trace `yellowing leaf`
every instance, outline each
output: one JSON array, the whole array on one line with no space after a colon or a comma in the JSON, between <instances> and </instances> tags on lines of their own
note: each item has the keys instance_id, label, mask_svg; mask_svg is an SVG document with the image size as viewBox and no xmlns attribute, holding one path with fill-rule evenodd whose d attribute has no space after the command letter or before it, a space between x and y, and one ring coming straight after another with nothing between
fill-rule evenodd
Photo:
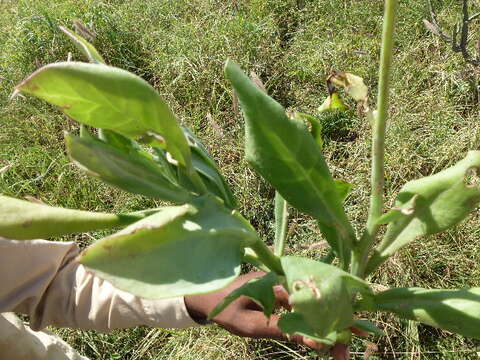
<instances>
[{"instance_id":1,"label":"yellowing leaf","mask_svg":"<svg viewBox=\"0 0 480 360\"><path fill-rule=\"evenodd\" d=\"M330 79L335 84L344 87L346 93L351 97L357 102L363 102L367 101L368 97L368 89L361 77L354 75L350 73L341 72L337 71L332 75Z\"/></svg>"}]
</instances>

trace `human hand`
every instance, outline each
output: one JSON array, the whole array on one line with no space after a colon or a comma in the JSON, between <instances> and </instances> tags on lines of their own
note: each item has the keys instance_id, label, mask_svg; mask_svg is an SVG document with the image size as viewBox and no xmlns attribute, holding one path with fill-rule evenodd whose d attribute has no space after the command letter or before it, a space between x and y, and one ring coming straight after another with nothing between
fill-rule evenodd
<instances>
[{"instance_id":1,"label":"human hand","mask_svg":"<svg viewBox=\"0 0 480 360\"><path fill-rule=\"evenodd\" d=\"M285 336L278 327L279 315L272 315L269 319L264 315L260 306L248 297L241 297L232 303L213 319L213 322L235 335L253 338L264 338L293 341L299 344L304 345L316 350L323 350L325 346L310 339L299 335ZM253 272L239 277L231 284L222 290L212 293L185 297L185 303L188 311L193 319L206 320L210 312L227 296L234 290L253 278L261 277L265 274L261 272ZM276 308L281 308L290 309L287 291L281 286L274 286L274 292L276 299ZM347 345L337 344L330 350L334 360L345 360L349 358ZM352 332L364 336L363 332L359 333L358 329L352 329Z\"/></svg>"}]
</instances>

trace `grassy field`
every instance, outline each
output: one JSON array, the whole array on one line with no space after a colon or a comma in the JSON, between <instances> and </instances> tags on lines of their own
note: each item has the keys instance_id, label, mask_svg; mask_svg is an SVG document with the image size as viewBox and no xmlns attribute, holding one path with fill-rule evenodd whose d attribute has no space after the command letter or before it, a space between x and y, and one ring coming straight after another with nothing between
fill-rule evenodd
<instances>
[{"instance_id":1,"label":"grassy field","mask_svg":"<svg viewBox=\"0 0 480 360\"><path fill-rule=\"evenodd\" d=\"M326 96L324 80L332 69L348 71L363 77L375 96L376 89L383 0L325 0L129 0L2 0L0 6L0 167L12 165L0 175L0 192L15 197L33 196L53 205L101 211L120 211L141 209L153 205L151 200L118 191L90 178L69 163L63 146L63 130L77 132L78 126L51 107L36 99L19 97L8 101L14 85L35 69L47 63L66 59L69 51L80 61L80 56L59 29L59 25L71 26L73 20L79 20L96 33L95 44L109 64L134 72L153 84L172 107L180 119L202 138L222 169L238 198L240 210L269 242L273 235L273 190L248 167L243 156L243 120L232 108L232 93L222 73L224 60L231 58L261 77L270 93L287 108L313 114ZM386 191L389 207L395 194L406 181L434 173L462 158L468 149L478 149L480 145L478 117L480 110L473 83L477 72L464 64L462 57L425 30L421 21L429 16L424 0L402 0L400 4L399 27L395 50L390 123L387 136ZM106 334L59 329L55 330L83 354L98 360L211 359L313 359L318 357L307 349L284 343L236 338L214 326L188 330L133 329ZM416 242L383 266L372 282L390 286L461 287L480 286L479 214L475 212L469 220L454 230ZM336 123L323 119L327 132L325 155L335 176L356 185L346 204L348 215L358 230L365 222L369 190L370 126L365 120L352 117ZM370 340L378 344L380 350L370 359L479 359L480 343L423 325L396 320L392 317L377 317L377 323L387 335ZM292 211L288 245L298 254L320 256L300 248L321 239L312 219ZM451 27L460 11L458 0L433 1L441 23ZM70 238L84 245L103 234L80 234ZM365 346L360 340L353 345L353 358L362 359Z\"/></svg>"}]
</instances>

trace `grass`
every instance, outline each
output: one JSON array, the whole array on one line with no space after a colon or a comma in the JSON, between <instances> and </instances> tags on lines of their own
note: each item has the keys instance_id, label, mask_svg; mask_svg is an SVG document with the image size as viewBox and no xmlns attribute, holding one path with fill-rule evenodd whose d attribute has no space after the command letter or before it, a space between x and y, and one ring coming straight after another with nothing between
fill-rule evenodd
<instances>
[{"instance_id":1,"label":"grass","mask_svg":"<svg viewBox=\"0 0 480 360\"><path fill-rule=\"evenodd\" d=\"M270 93L287 108L313 114L326 96L324 80L332 69L350 71L364 78L375 99L383 1L299 0L160 1L80 0L37 1L7 0L0 3L0 72L0 167L12 165L0 175L0 192L15 197L33 196L53 205L103 211L137 210L154 204L150 200L115 190L88 177L69 163L64 151L62 130L77 131L78 126L44 103L31 98L8 100L14 85L35 69L50 62L66 59L69 51L77 61L81 57L58 29L58 25L70 26L76 18L96 32L95 44L110 64L133 71L154 85L172 107L181 120L203 139L233 188L242 212L269 242L273 237L273 190L248 167L243 157L243 123L239 114L233 111L231 90L221 73L225 58L231 58L261 77ZM424 1L401 1L392 86L391 119L387 132L386 191L389 207L395 194L406 181L434 173L462 158L467 150L479 148L478 104L472 98L471 79L475 72L463 63L461 56L450 51L447 45L427 32L420 21L429 16ZM307 349L283 343L236 338L215 327L183 330L135 329L102 334L64 329L56 330L83 354L99 360L128 359L316 359ZM470 219L456 229L418 241L384 265L372 281L389 286L456 287L480 286L479 214L475 212ZM370 127L366 120L354 118L336 127L329 123L330 139L326 144L325 155L334 175L356 185L346 203L347 211L357 230L365 223L368 198ZM376 359L477 359L480 343L422 325L383 316L376 319L387 335L373 340L380 347ZM317 242L321 237L312 219L292 211L288 246L300 255L320 256L318 252L302 250L301 246ZM452 25L459 11L457 1L435 2L440 22ZM84 244L103 234L80 234L70 238ZM364 344L356 340L352 350L355 358L363 358ZM338 136L347 124L349 136Z\"/></svg>"}]
</instances>

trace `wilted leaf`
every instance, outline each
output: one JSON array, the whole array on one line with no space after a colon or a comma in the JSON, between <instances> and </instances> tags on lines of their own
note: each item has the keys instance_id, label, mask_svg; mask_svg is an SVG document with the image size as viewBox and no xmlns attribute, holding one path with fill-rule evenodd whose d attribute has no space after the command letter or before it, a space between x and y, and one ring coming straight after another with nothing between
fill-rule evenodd
<instances>
[{"instance_id":1,"label":"wilted leaf","mask_svg":"<svg viewBox=\"0 0 480 360\"><path fill-rule=\"evenodd\" d=\"M337 71L329 78L336 85L344 87L346 93L351 97L357 102L366 102L368 98L368 88L365 84L362 78L353 74Z\"/></svg>"},{"instance_id":2,"label":"wilted leaf","mask_svg":"<svg viewBox=\"0 0 480 360\"><path fill-rule=\"evenodd\" d=\"M470 151L465 158L454 166L431 176L409 182L401 190L397 197L394 209L379 219L380 224L390 221L385 236L374 252L367 266L367 273L371 273L390 256L407 244L421 236L438 233L452 227L467 217L470 212L474 210L480 200L480 190L476 184L468 184L467 179L470 171L476 171L480 166L480 151Z\"/></svg>"},{"instance_id":3,"label":"wilted leaf","mask_svg":"<svg viewBox=\"0 0 480 360\"><path fill-rule=\"evenodd\" d=\"M132 139L122 135L109 130L103 129L98 129L98 137L99 139L123 152L128 153L132 152L136 153L142 149L137 142Z\"/></svg>"},{"instance_id":4,"label":"wilted leaf","mask_svg":"<svg viewBox=\"0 0 480 360\"><path fill-rule=\"evenodd\" d=\"M90 62L100 64L105 64L105 61L92 44L91 44L86 40L79 35L69 30L64 27L60 26L60 28L74 43L79 50L87 57Z\"/></svg>"},{"instance_id":5,"label":"wilted leaf","mask_svg":"<svg viewBox=\"0 0 480 360\"><path fill-rule=\"evenodd\" d=\"M81 138L70 135L65 136L68 154L76 163L93 175L108 183L130 192L140 194L154 198L170 201L181 204L187 202L192 196L189 192L182 188L165 177L163 170L151 159L132 149L129 151L110 145L100 140L92 138Z\"/></svg>"},{"instance_id":6,"label":"wilted leaf","mask_svg":"<svg viewBox=\"0 0 480 360\"><path fill-rule=\"evenodd\" d=\"M117 288L145 298L162 298L198 294L217 290L229 284L239 275L243 249L256 239L256 235L235 212L228 210L215 198L207 196L200 199L194 204L165 208L158 213L134 224L115 234L98 241L85 250L78 260L100 277L110 282Z\"/></svg>"},{"instance_id":7,"label":"wilted leaf","mask_svg":"<svg viewBox=\"0 0 480 360\"><path fill-rule=\"evenodd\" d=\"M375 302L378 309L394 313L404 318L418 321L428 325L447 330L467 337L480 338L480 288L449 290L431 290L419 288L396 288L379 293L375 297Z\"/></svg>"},{"instance_id":8,"label":"wilted leaf","mask_svg":"<svg viewBox=\"0 0 480 360\"><path fill-rule=\"evenodd\" d=\"M78 232L85 232L115 227L117 226L130 224L144 217L140 215L117 214L99 213L54 207L12 198L6 196L0 195L0 237L21 240L26 240L53 237Z\"/></svg>"},{"instance_id":9,"label":"wilted leaf","mask_svg":"<svg viewBox=\"0 0 480 360\"><path fill-rule=\"evenodd\" d=\"M78 62L61 62L45 66L35 72L19 84L16 89L33 95L59 107L63 112L77 121L98 128L108 129L130 137L152 139L151 143L159 147L164 140L167 149L178 162L183 165L189 164L190 158L189 148L185 138L173 114L166 104L149 84L139 77L122 69L99 64L90 64Z\"/></svg>"},{"instance_id":10,"label":"wilted leaf","mask_svg":"<svg viewBox=\"0 0 480 360\"><path fill-rule=\"evenodd\" d=\"M237 92L242 107L246 122L246 156L251 165L275 188L290 205L318 219L319 226L331 245L336 251L344 266L348 265L350 253L355 236L352 228L345 214L341 200L336 190L335 185L321 152L313 137L309 133L305 123L300 120L288 118L282 106L256 87L234 62L227 62L225 70L227 77Z\"/></svg>"},{"instance_id":11,"label":"wilted leaf","mask_svg":"<svg viewBox=\"0 0 480 360\"><path fill-rule=\"evenodd\" d=\"M166 151L160 148L156 147L153 148L153 155L143 150L139 144L135 140L109 130L103 129L98 129L98 138L104 142L125 154L132 154L135 156L139 155L145 158L150 162L153 160L158 164L158 169L162 171L162 173L171 183L178 184L178 181L175 170L171 164L166 159L167 155Z\"/></svg>"},{"instance_id":12,"label":"wilted leaf","mask_svg":"<svg viewBox=\"0 0 480 360\"><path fill-rule=\"evenodd\" d=\"M266 317L270 317L273 312L276 300L273 288L278 282L278 276L273 272L271 272L260 278L254 278L235 290L221 301L209 315L209 319L214 318L235 300L242 296L245 296L250 298L261 306Z\"/></svg>"}]
</instances>

